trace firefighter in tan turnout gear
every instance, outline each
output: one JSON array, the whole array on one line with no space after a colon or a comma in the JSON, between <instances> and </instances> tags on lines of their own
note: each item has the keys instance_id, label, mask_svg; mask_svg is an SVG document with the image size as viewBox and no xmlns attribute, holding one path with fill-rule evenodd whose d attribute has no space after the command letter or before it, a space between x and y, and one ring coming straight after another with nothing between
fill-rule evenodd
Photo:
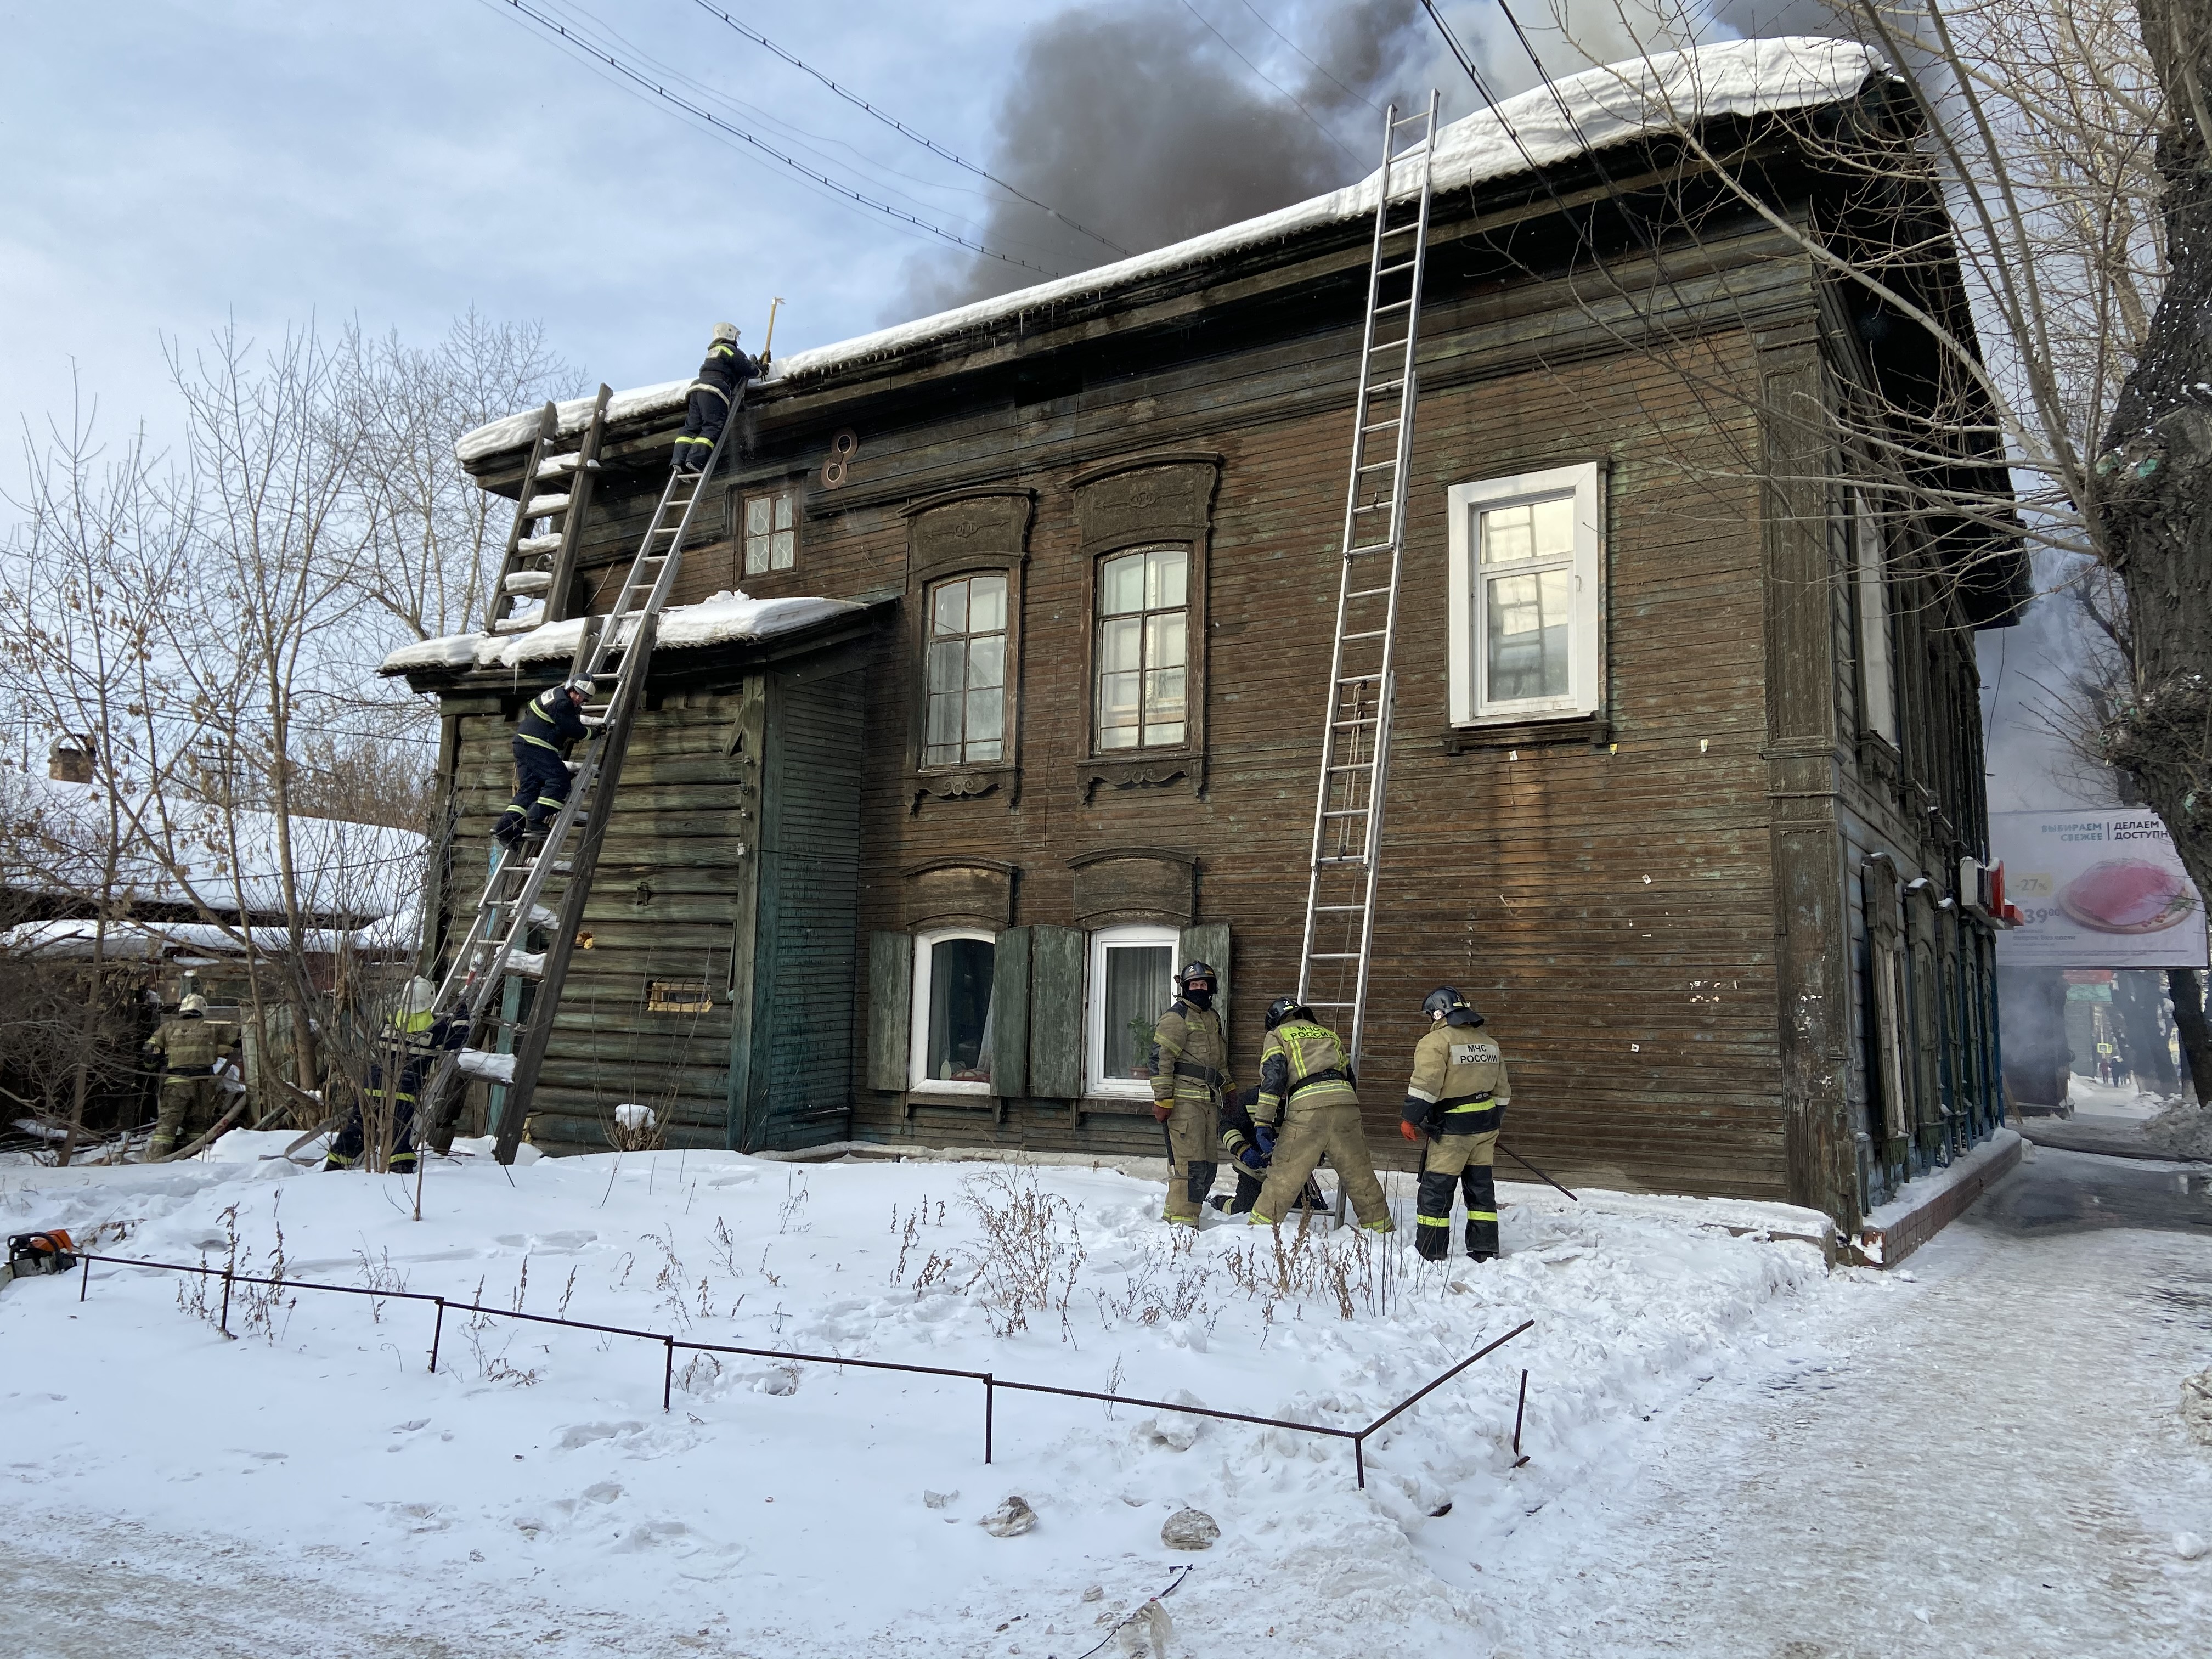
<instances>
[{"instance_id":1,"label":"firefighter in tan turnout gear","mask_svg":"<svg viewBox=\"0 0 2212 1659\"><path fill-rule=\"evenodd\" d=\"M220 1082L229 1074L228 1057L235 1043L234 1030L229 1024L207 1020L205 998L197 994L184 997L175 1017L164 1020L143 1047L147 1054L158 1056L163 1063L156 1126L145 1155L150 1158L163 1157L173 1151L187 1127L196 1134L213 1127L221 1116L223 1095Z\"/></svg>"},{"instance_id":2,"label":"firefighter in tan turnout gear","mask_svg":"<svg viewBox=\"0 0 2212 1659\"><path fill-rule=\"evenodd\" d=\"M1212 1006L1219 984L1214 969L1204 962L1193 961L1175 975L1178 995L1156 1026L1151 1060L1153 1114L1164 1127L1170 1160L1164 1215L1169 1223L1200 1226L1201 1207L1214 1182L1221 1102L1231 1087L1227 1036L1219 1013Z\"/></svg>"},{"instance_id":3,"label":"firefighter in tan turnout gear","mask_svg":"<svg viewBox=\"0 0 2212 1659\"><path fill-rule=\"evenodd\" d=\"M1364 1139L1357 1095L1338 1034L1315 1022L1311 1011L1289 996L1278 999L1267 1010L1258 1097L1253 1114L1259 1146L1270 1159L1267 1178L1249 1218L1254 1224L1272 1224L1284 1218L1324 1153L1336 1170L1361 1226L1380 1233L1395 1230Z\"/></svg>"},{"instance_id":4,"label":"firefighter in tan turnout gear","mask_svg":"<svg viewBox=\"0 0 2212 1659\"><path fill-rule=\"evenodd\" d=\"M1468 1254L1476 1261L1490 1261L1501 1250L1493 1170L1496 1143L1510 1091L1502 1050L1495 1038L1480 1030L1486 1022L1454 987L1439 987L1423 1002L1432 1027L1417 1043L1401 1131L1407 1140L1426 1141L1418 1191L1416 1248L1424 1260L1440 1261L1449 1258L1454 1187L1463 1188Z\"/></svg>"}]
</instances>

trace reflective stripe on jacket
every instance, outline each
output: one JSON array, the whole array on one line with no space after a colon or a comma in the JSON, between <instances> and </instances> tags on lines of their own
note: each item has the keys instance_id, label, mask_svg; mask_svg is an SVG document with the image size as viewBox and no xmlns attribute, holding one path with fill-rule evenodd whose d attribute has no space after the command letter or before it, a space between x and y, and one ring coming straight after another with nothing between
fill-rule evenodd
<instances>
[{"instance_id":1,"label":"reflective stripe on jacket","mask_svg":"<svg viewBox=\"0 0 2212 1659\"><path fill-rule=\"evenodd\" d=\"M161 1055L166 1073L174 1077L209 1075L216 1063L227 1055L235 1043L235 1029L228 1023L181 1016L164 1020L144 1046L147 1052Z\"/></svg>"},{"instance_id":2,"label":"reflective stripe on jacket","mask_svg":"<svg viewBox=\"0 0 2212 1659\"><path fill-rule=\"evenodd\" d=\"M1262 1048L1259 1096L1254 1115L1259 1124L1279 1122L1287 1103L1311 1106L1358 1105L1357 1095L1347 1071L1343 1043L1335 1032L1317 1024L1291 1020L1268 1033Z\"/></svg>"},{"instance_id":3,"label":"reflective stripe on jacket","mask_svg":"<svg viewBox=\"0 0 2212 1659\"><path fill-rule=\"evenodd\" d=\"M1402 1115L1406 1121L1441 1133L1480 1133L1498 1128L1510 1093L1505 1063L1498 1041L1455 1010L1455 1015L1432 1027L1418 1042Z\"/></svg>"},{"instance_id":4,"label":"reflective stripe on jacket","mask_svg":"<svg viewBox=\"0 0 2212 1659\"><path fill-rule=\"evenodd\" d=\"M1218 1012L1212 1009L1200 1010L1178 998L1158 1022L1149 1062L1152 1092L1157 1101L1183 1099L1211 1103L1232 1087L1228 1062L1228 1045Z\"/></svg>"},{"instance_id":5,"label":"reflective stripe on jacket","mask_svg":"<svg viewBox=\"0 0 2212 1659\"><path fill-rule=\"evenodd\" d=\"M569 746L587 734L580 715L563 684L551 687L532 697L523 709L517 728L515 741L547 750L564 757Z\"/></svg>"}]
</instances>

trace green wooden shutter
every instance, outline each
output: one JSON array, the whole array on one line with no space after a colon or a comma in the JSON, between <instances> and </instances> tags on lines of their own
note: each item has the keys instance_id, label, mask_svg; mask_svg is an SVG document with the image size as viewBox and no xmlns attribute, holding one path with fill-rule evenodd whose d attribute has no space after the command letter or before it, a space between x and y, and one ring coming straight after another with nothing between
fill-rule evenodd
<instances>
[{"instance_id":1,"label":"green wooden shutter","mask_svg":"<svg viewBox=\"0 0 2212 1659\"><path fill-rule=\"evenodd\" d=\"M908 1087L914 948L913 936L903 933L872 932L869 937L868 1086L882 1091L902 1091Z\"/></svg>"},{"instance_id":2,"label":"green wooden shutter","mask_svg":"<svg viewBox=\"0 0 2212 1659\"><path fill-rule=\"evenodd\" d=\"M993 991L992 1094L1002 1097L1019 1097L1027 1094L1031 939L1029 927L1003 929L997 937L994 951Z\"/></svg>"},{"instance_id":3,"label":"green wooden shutter","mask_svg":"<svg viewBox=\"0 0 2212 1659\"><path fill-rule=\"evenodd\" d=\"M1085 936L1080 930L1042 925L1030 928L1030 1006L1029 1025L1029 1085L1031 1095L1042 1098L1074 1099L1082 1095L1085 992Z\"/></svg>"}]
</instances>

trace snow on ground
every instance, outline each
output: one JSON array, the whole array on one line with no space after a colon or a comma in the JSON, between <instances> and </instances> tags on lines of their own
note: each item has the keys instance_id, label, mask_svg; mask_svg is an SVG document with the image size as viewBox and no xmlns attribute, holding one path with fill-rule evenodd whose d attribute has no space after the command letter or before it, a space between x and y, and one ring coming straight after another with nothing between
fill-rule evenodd
<instances>
[{"instance_id":1,"label":"snow on ground","mask_svg":"<svg viewBox=\"0 0 2212 1659\"><path fill-rule=\"evenodd\" d=\"M1505 1261L1410 1272L1410 1249L1317 1237L1279 1263L1268 1235L1237 1223L1170 1236L1157 1220L1159 1185L1103 1169L857 1162L804 1166L696 1152L433 1167L419 1224L398 1178L311 1175L256 1157L266 1137L223 1147L230 1160L93 1171L0 1170L0 1217L10 1230L64 1224L108 1253L173 1261L227 1258L234 1229L242 1270L266 1271L279 1245L290 1278L410 1290L729 1343L894 1359L1330 1424L1360 1425L1524 1318L1537 1328L1428 1398L1370 1443L1368 1492L1356 1492L1349 1446L1314 1436L1001 1392L994 1466L981 1463L982 1389L974 1382L678 1354L673 1412L662 1413L659 1344L448 1314L438 1374L425 1371L433 1310L421 1304L295 1291L270 1307L239 1293L225 1342L191 1281L103 1264L80 1306L77 1281L24 1280L0 1295L0 1347L36 1358L5 1386L15 1530L40 1538L38 1571L15 1561L26 1607L108 1571L118 1603L157 1607L199 1585L223 1607L287 1607L313 1628L315 1597L337 1597L323 1650L411 1651L391 1634L476 1617L474 1651L703 1651L1078 1655L1184 1562L1198 1571L1172 1600L1180 1653L1371 1654L1377 1632L1456 1653L1504 1633L1477 1581L1437 1570L1627 1456L1659 1413L1715 1374L1766 1365L1772 1346L1836 1287L1814 1247L1729 1230L1812 1231L1812 1218L1787 1207L1504 1189ZM1164 1548L1160 1524L1186 1504L1217 1517L1223 1541L1200 1556ZM1041 1516L1028 1536L998 1540L975 1522L1015 1492ZM1515 1389L1528 1367L1528 1467L1510 1467ZM1002 1287L1024 1274L1048 1284L1046 1306L1019 1309ZM235 1637L178 1635L165 1652L238 1651ZM258 1651L294 1651L273 1613Z\"/></svg>"},{"instance_id":2,"label":"snow on ground","mask_svg":"<svg viewBox=\"0 0 2212 1659\"><path fill-rule=\"evenodd\" d=\"M2075 1111L2082 1115L2117 1117L2146 1121L2156 1115L2171 1103L2167 1099L2130 1083L2124 1085L2106 1085L2077 1073L2069 1076L2068 1102Z\"/></svg>"}]
</instances>

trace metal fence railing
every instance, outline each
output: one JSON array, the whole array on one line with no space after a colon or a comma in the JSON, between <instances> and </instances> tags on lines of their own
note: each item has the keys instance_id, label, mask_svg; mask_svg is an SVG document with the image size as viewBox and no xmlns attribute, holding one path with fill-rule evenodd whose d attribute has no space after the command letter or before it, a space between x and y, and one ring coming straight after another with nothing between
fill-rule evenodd
<instances>
[{"instance_id":1,"label":"metal fence railing","mask_svg":"<svg viewBox=\"0 0 2212 1659\"><path fill-rule=\"evenodd\" d=\"M222 1279L223 1286L217 1327L227 1338L234 1286L241 1285L430 1304L435 1310L427 1370L436 1372L447 1311L627 1337L661 1346L664 1358L663 1410L672 1410L676 1353L681 1351L975 1381L983 1389L983 1462L991 1464L994 1449L996 1397L1002 1391L1073 1398L1270 1427L1352 1443L1358 1486L1364 1490L1365 1445L1371 1437L1433 1391L1534 1326L1527 1320L1443 1372L1362 1428L1322 1425L1098 1391L1009 1380L993 1372L702 1341L653 1331L489 1306L431 1293L329 1284L287 1277L252 1275L228 1266L179 1263L76 1252L81 1268L80 1303L88 1301L92 1263ZM1523 1370L1512 1445L1520 1462L1520 1438L1528 1382Z\"/></svg>"}]
</instances>

